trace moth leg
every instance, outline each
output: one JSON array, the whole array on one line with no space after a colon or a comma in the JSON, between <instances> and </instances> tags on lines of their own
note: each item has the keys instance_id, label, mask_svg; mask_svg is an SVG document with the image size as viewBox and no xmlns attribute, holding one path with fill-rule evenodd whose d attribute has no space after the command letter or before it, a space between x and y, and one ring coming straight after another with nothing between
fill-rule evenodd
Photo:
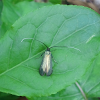
<instances>
[{"instance_id":1,"label":"moth leg","mask_svg":"<svg viewBox=\"0 0 100 100\"><path fill-rule=\"evenodd\" d=\"M53 50L52 51L52 52L56 50L57 49Z\"/></svg>"},{"instance_id":2,"label":"moth leg","mask_svg":"<svg viewBox=\"0 0 100 100\"><path fill-rule=\"evenodd\" d=\"M51 53L51 57L53 58L54 62L58 64L57 62L53 57Z\"/></svg>"},{"instance_id":3,"label":"moth leg","mask_svg":"<svg viewBox=\"0 0 100 100\"><path fill-rule=\"evenodd\" d=\"M42 55L43 57L44 51L40 56L35 59L37 59L41 57Z\"/></svg>"}]
</instances>

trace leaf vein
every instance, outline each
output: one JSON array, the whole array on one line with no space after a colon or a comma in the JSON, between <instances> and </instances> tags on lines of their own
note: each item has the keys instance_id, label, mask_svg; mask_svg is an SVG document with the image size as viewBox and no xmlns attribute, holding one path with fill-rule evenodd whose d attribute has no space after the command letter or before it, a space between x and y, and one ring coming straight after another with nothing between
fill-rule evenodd
<instances>
[{"instance_id":1,"label":"leaf vein","mask_svg":"<svg viewBox=\"0 0 100 100\"><path fill-rule=\"evenodd\" d=\"M53 39L51 44L51 46L53 42L61 28L65 22L74 18L78 16L79 14L80 16L80 13L78 14L77 15L72 17L68 19L63 21L63 22L60 26ZM62 15L66 18L63 14Z\"/></svg>"},{"instance_id":2,"label":"leaf vein","mask_svg":"<svg viewBox=\"0 0 100 100\"><path fill-rule=\"evenodd\" d=\"M98 22L91 24L85 26L81 28L76 31L73 32L73 33L62 39L55 44L53 45L55 45L61 42L71 36L75 33L81 30L82 29L86 28L86 27L97 23L100 22L99 20Z\"/></svg>"}]
</instances>

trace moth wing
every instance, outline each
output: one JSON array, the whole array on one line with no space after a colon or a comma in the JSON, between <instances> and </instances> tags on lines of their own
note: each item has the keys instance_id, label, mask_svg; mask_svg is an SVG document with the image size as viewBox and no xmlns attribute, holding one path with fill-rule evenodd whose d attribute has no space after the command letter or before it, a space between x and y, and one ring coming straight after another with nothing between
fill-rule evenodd
<instances>
[{"instance_id":1,"label":"moth wing","mask_svg":"<svg viewBox=\"0 0 100 100\"><path fill-rule=\"evenodd\" d=\"M50 58L48 67L49 68L47 73L46 71L46 75L49 76L51 75L53 71L52 66L52 62L51 55L50 53Z\"/></svg>"},{"instance_id":2,"label":"moth wing","mask_svg":"<svg viewBox=\"0 0 100 100\"><path fill-rule=\"evenodd\" d=\"M45 73L41 67L40 66L39 72L42 77Z\"/></svg>"},{"instance_id":3,"label":"moth wing","mask_svg":"<svg viewBox=\"0 0 100 100\"><path fill-rule=\"evenodd\" d=\"M41 65L39 71L39 72L42 77L45 73L46 61L46 54L44 54Z\"/></svg>"},{"instance_id":4,"label":"moth wing","mask_svg":"<svg viewBox=\"0 0 100 100\"><path fill-rule=\"evenodd\" d=\"M51 75L53 70L52 69L52 65L51 52L49 56L48 57L46 53L45 53L40 67L39 72L42 77L46 72L47 77L48 76L50 76Z\"/></svg>"}]
</instances>

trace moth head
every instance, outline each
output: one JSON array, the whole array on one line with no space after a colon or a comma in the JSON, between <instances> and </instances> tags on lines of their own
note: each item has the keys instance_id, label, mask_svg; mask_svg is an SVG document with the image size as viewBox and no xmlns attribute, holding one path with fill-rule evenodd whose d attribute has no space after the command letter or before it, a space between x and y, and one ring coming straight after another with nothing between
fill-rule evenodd
<instances>
[{"instance_id":1,"label":"moth head","mask_svg":"<svg viewBox=\"0 0 100 100\"><path fill-rule=\"evenodd\" d=\"M47 48L47 51L50 51L50 48Z\"/></svg>"},{"instance_id":2,"label":"moth head","mask_svg":"<svg viewBox=\"0 0 100 100\"><path fill-rule=\"evenodd\" d=\"M49 51L45 51L46 55L50 55L51 52Z\"/></svg>"}]
</instances>

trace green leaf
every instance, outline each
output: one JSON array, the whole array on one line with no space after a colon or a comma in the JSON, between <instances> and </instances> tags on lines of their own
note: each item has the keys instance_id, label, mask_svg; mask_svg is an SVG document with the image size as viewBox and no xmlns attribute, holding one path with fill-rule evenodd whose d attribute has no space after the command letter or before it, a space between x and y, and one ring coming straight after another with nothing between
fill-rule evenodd
<instances>
[{"instance_id":1,"label":"green leaf","mask_svg":"<svg viewBox=\"0 0 100 100\"><path fill-rule=\"evenodd\" d=\"M50 0L48 1L54 4L61 4L62 2L62 0Z\"/></svg>"},{"instance_id":2,"label":"green leaf","mask_svg":"<svg viewBox=\"0 0 100 100\"><path fill-rule=\"evenodd\" d=\"M3 28L2 31L3 31L2 34L4 34L4 32L5 32L10 28L12 24L22 16L30 12L31 11L33 11L44 6L47 6L52 4L50 3L37 3L33 1L31 2L26 1L20 2L16 4L13 4L7 0L4 0L3 3L4 4L2 14L2 20L4 25L1 27ZM3 30L4 28L6 30ZM0 38L2 36L1 34Z\"/></svg>"},{"instance_id":3,"label":"green leaf","mask_svg":"<svg viewBox=\"0 0 100 100\"><path fill-rule=\"evenodd\" d=\"M7 29L7 27L5 23L3 21L1 26L0 33L0 38L3 37Z\"/></svg>"},{"instance_id":4,"label":"green leaf","mask_svg":"<svg viewBox=\"0 0 100 100\"><path fill-rule=\"evenodd\" d=\"M100 87L100 83L99 85L100 81L100 77L99 79L100 75L100 71L99 73L100 69L100 52L95 58L93 62L86 72L85 74L80 80L77 84L80 85L80 86L86 97L86 98L90 98L87 100L99 100L96 98L100 97L100 89L99 91ZM84 100L84 98L81 91L80 90L76 84L74 84L61 91L56 94L46 97L34 97L28 100L33 100L31 99L38 100L52 100L50 99L55 100L59 100L57 99L62 100Z\"/></svg>"},{"instance_id":5,"label":"green leaf","mask_svg":"<svg viewBox=\"0 0 100 100\"><path fill-rule=\"evenodd\" d=\"M0 92L0 100L15 100L19 97L13 95Z\"/></svg>"},{"instance_id":6,"label":"green leaf","mask_svg":"<svg viewBox=\"0 0 100 100\"><path fill-rule=\"evenodd\" d=\"M100 84L99 84L100 83L100 79L99 76L100 76L100 73L99 70L100 70L100 53L98 55L95 56L95 59L93 61L90 67L88 69L86 72L85 75L84 75L81 80L79 80L78 84L79 84L84 93L85 93L85 95L87 98L97 98L100 97ZM73 92L73 89L74 89L74 91L78 90L78 88L76 87L73 88L73 85L72 86L70 86L71 88L70 89L67 88L67 91L70 91L70 94L72 94L73 93L74 95L78 95L76 96L77 98L82 95L80 93L82 93L79 91L79 93ZM82 100L83 97L80 98L80 99L77 100ZM89 100L92 100L92 99L89 99ZM73 89L71 89L72 87ZM95 100L95 99L93 99L93 100ZM68 95L65 95L68 96ZM70 95L69 95L70 96ZM67 98L66 99L67 99ZM73 98L74 99L74 98ZM70 99L71 100L71 99Z\"/></svg>"},{"instance_id":7,"label":"green leaf","mask_svg":"<svg viewBox=\"0 0 100 100\"><path fill-rule=\"evenodd\" d=\"M91 64L96 56L100 51L99 46L100 48L100 43L99 39L100 35L99 36L100 30L100 15L88 8L82 7L72 6L56 5L54 6L50 6L41 8L35 11L31 12L26 15L22 17L13 24L10 30L8 30L4 37L0 40L0 52L1 50L0 57L3 59L0 59L0 91L9 93L20 96L25 96L29 98L33 97L34 96L47 96L53 94L54 94L70 85L80 78ZM43 46L43 44L35 40L25 40L21 42L24 38L34 38L44 43L49 47L56 46L65 46L67 47L53 48L51 50L52 54L54 58L57 62L59 64L57 64L53 61L52 60L53 66L53 71L52 75L48 77L46 76L40 76L39 72L39 68L41 64L42 58L37 59L46 49L47 48Z\"/></svg>"},{"instance_id":8,"label":"green leaf","mask_svg":"<svg viewBox=\"0 0 100 100\"><path fill-rule=\"evenodd\" d=\"M56 94L50 95L52 96L44 97L37 97L29 98L29 100L84 100L81 98L83 98L79 90L79 88L78 90L75 84L72 84L72 85L61 91Z\"/></svg>"},{"instance_id":9,"label":"green leaf","mask_svg":"<svg viewBox=\"0 0 100 100\"><path fill-rule=\"evenodd\" d=\"M100 53L96 55L91 65L88 69L84 76L82 78L79 82L80 85L82 89L84 89L85 94L86 92L87 97L100 97L100 83L99 85L100 81L100 76L99 78L100 74L100 71L99 73L100 67ZM100 40L98 37L98 42Z\"/></svg>"},{"instance_id":10,"label":"green leaf","mask_svg":"<svg viewBox=\"0 0 100 100\"><path fill-rule=\"evenodd\" d=\"M44 97L36 97L30 98L27 100L87 100L85 99L84 98L81 93L77 86L74 84L72 84L72 85L61 91L56 94L50 95L52 96ZM88 98L88 100L98 100L98 99L96 96L95 98L91 97L92 98Z\"/></svg>"}]
</instances>

